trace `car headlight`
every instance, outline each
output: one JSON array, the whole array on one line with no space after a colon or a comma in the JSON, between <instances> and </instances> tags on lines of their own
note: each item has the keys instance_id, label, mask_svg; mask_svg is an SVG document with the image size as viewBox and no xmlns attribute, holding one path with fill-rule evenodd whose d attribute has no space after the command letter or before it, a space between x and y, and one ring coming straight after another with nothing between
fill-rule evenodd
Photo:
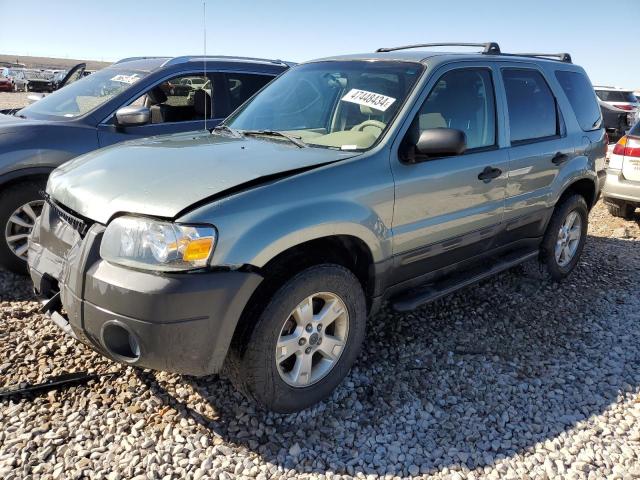
<instances>
[{"instance_id":1,"label":"car headlight","mask_svg":"<svg viewBox=\"0 0 640 480\"><path fill-rule=\"evenodd\" d=\"M113 263L135 268L159 271L183 271L205 267L214 250L217 238L217 232L213 226L203 225L184 225L142 217L124 216L115 219L108 225L101 242L100 255L105 260Z\"/></svg>"}]
</instances>

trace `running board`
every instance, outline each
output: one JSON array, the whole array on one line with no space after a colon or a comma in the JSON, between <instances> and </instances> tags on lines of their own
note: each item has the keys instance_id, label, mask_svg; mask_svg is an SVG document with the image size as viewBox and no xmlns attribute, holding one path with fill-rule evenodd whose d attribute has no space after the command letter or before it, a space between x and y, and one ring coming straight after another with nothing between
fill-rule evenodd
<instances>
[{"instance_id":1,"label":"running board","mask_svg":"<svg viewBox=\"0 0 640 480\"><path fill-rule=\"evenodd\" d=\"M538 250L524 254L523 255L521 250L501 257L496 263L491 263L489 267L480 266L467 270L462 271L443 278L439 280L411 290L400 295L391 301L393 309L399 312L404 312L413 310L421 306L468 286L518 265L529 260L536 258L539 254Z\"/></svg>"}]
</instances>

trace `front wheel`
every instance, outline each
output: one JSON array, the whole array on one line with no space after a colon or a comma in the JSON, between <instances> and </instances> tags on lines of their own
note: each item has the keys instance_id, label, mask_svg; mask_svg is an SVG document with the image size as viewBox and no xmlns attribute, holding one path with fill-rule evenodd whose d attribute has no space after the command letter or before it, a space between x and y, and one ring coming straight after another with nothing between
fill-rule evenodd
<instances>
[{"instance_id":1,"label":"front wheel","mask_svg":"<svg viewBox=\"0 0 640 480\"><path fill-rule=\"evenodd\" d=\"M564 198L557 204L546 230L541 247L540 260L548 275L555 280L561 280L571 273L577 264L583 250L587 234L588 220L588 209L584 198L580 195L575 194Z\"/></svg>"},{"instance_id":2,"label":"front wheel","mask_svg":"<svg viewBox=\"0 0 640 480\"><path fill-rule=\"evenodd\" d=\"M44 184L33 181L20 182L5 189L0 195L0 232L3 236L0 240L0 266L16 273L27 274L27 261L28 240L36 220L40 214L44 203L39 192L44 188Z\"/></svg>"},{"instance_id":3,"label":"front wheel","mask_svg":"<svg viewBox=\"0 0 640 480\"><path fill-rule=\"evenodd\" d=\"M281 413L289 413L299 411L316 403L330 395L348 373L358 355L365 331L366 315L366 305L364 293L358 279L348 270L338 265L324 264L309 268L296 275L283 285L268 302L247 338L229 352L228 373L237 388L265 408Z\"/></svg>"}]
</instances>

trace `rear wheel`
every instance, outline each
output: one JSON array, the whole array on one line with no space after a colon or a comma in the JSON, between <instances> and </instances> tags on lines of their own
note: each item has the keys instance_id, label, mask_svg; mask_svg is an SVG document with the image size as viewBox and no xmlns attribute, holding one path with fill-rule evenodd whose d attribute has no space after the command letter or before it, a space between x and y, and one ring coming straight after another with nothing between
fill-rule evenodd
<instances>
[{"instance_id":1,"label":"rear wheel","mask_svg":"<svg viewBox=\"0 0 640 480\"><path fill-rule=\"evenodd\" d=\"M282 413L296 412L312 405L329 396L347 374L358 355L365 331L366 315L366 305L364 293L358 280L350 271L338 265L325 264L308 268L287 281L268 302L251 331L241 343L230 350L227 364L229 376L238 389L267 409Z\"/></svg>"},{"instance_id":2,"label":"rear wheel","mask_svg":"<svg viewBox=\"0 0 640 480\"><path fill-rule=\"evenodd\" d=\"M625 202L614 202L610 200L606 204L609 212L612 216L622 218L628 220L632 219L635 209L635 205L630 204Z\"/></svg>"},{"instance_id":3,"label":"rear wheel","mask_svg":"<svg viewBox=\"0 0 640 480\"><path fill-rule=\"evenodd\" d=\"M540 260L547 274L554 280L560 280L566 277L574 269L578 262L585 244L588 224L588 209L584 199L581 195L575 194L564 198L558 203L550 220L541 245Z\"/></svg>"},{"instance_id":4,"label":"rear wheel","mask_svg":"<svg viewBox=\"0 0 640 480\"><path fill-rule=\"evenodd\" d=\"M12 185L0 193L0 231L3 237L0 241L0 266L16 273L27 274L27 261L28 240L36 219L40 215L44 203L39 193L44 187L43 183L31 181Z\"/></svg>"}]
</instances>

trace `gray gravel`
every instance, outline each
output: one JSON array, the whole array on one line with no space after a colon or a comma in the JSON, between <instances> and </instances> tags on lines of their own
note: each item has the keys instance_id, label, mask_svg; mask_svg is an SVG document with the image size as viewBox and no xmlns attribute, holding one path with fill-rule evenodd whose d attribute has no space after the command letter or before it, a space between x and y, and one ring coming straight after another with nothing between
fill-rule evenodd
<instances>
[{"instance_id":1,"label":"gray gravel","mask_svg":"<svg viewBox=\"0 0 640 480\"><path fill-rule=\"evenodd\" d=\"M297 415L283 416L257 411L222 378L196 379L119 367L64 336L38 311L27 280L0 271L0 385L39 380L63 371L117 372L117 377L16 402L0 401L0 476L3 480L82 478L134 479L173 478L288 478L413 477L459 479L640 478L640 303L638 295L640 263L640 216L632 223L610 217L600 203L592 213L590 235L583 259L574 274L561 285L540 281L532 266L518 268L409 314L397 314L385 310L370 320L366 343L358 363L330 400Z\"/></svg>"},{"instance_id":2,"label":"gray gravel","mask_svg":"<svg viewBox=\"0 0 640 480\"><path fill-rule=\"evenodd\" d=\"M29 93L21 92L0 92L0 109L17 108L25 107L28 103L27 97Z\"/></svg>"}]
</instances>

